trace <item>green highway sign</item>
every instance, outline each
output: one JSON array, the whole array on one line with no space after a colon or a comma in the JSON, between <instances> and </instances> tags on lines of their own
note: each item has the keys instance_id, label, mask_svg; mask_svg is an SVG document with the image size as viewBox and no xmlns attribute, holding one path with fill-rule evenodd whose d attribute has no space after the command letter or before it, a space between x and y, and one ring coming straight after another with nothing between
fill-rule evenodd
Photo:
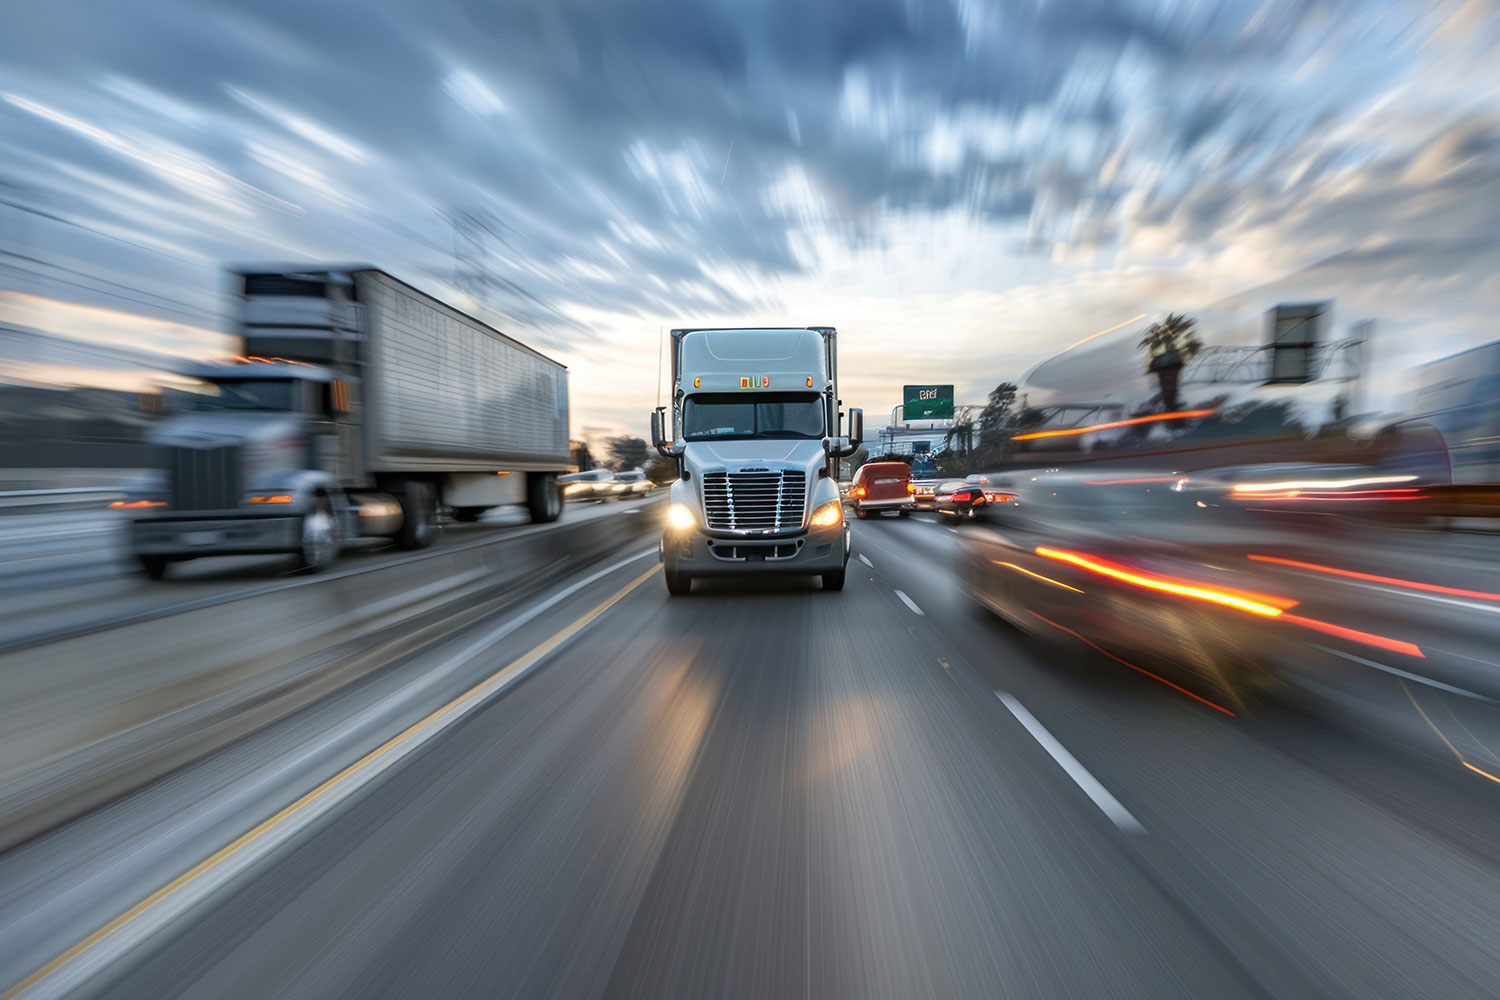
<instances>
[{"instance_id":1,"label":"green highway sign","mask_svg":"<svg viewBox=\"0 0 1500 1000\"><path fill-rule=\"evenodd\" d=\"M948 385L905 385L903 395L903 412L905 420L953 420L955 410L953 385Z\"/></svg>"}]
</instances>

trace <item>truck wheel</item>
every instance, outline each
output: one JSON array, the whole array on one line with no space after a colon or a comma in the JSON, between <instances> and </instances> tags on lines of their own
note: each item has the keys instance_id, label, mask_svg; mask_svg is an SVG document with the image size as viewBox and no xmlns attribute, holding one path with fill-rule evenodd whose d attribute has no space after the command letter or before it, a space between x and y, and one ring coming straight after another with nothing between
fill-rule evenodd
<instances>
[{"instance_id":1,"label":"truck wheel","mask_svg":"<svg viewBox=\"0 0 1500 1000\"><path fill-rule=\"evenodd\" d=\"M331 503L327 497L319 497L313 511L303 516L301 546L296 557L298 568L310 573L316 573L330 565L336 560L340 549L337 522L333 512Z\"/></svg>"},{"instance_id":2,"label":"truck wheel","mask_svg":"<svg viewBox=\"0 0 1500 1000\"><path fill-rule=\"evenodd\" d=\"M827 591L843 591L846 577L846 569L842 568L839 570L821 574L822 588Z\"/></svg>"},{"instance_id":3,"label":"truck wheel","mask_svg":"<svg viewBox=\"0 0 1500 1000\"><path fill-rule=\"evenodd\" d=\"M142 555L137 557L142 570L149 580L160 581L165 578L169 561L166 557L155 555Z\"/></svg>"},{"instance_id":4,"label":"truck wheel","mask_svg":"<svg viewBox=\"0 0 1500 1000\"><path fill-rule=\"evenodd\" d=\"M666 587L670 595L682 595L690 593L692 586L692 577L686 574L669 570L664 570L664 579Z\"/></svg>"},{"instance_id":5,"label":"truck wheel","mask_svg":"<svg viewBox=\"0 0 1500 1000\"><path fill-rule=\"evenodd\" d=\"M398 548L409 550L424 548L432 543L435 533L434 519L435 510L430 487L424 482L410 481L405 484L398 497L402 512L402 523L395 536L395 542Z\"/></svg>"},{"instance_id":6,"label":"truck wheel","mask_svg":"<svg viewBox=\"0 0 1500 1000\"><path fill-rule=\"evenodd\" d=\"M453 517L455 521L466 523L470 523L478 521L482 514L490 508L479 506L462 506L453 508Z\"/></svg>"},{"instance_id":7,"label":"truck wheel","mask_svg":"<svg viewBox=\"0 0 1500 1000\"><path fill-rule=\"evenodd\" d=\"M528 478L528 489L527 506L533 523L549 523L557 520L562 511L562 501L555 475L551 473L529 473Z\"/></svg>"},{"instance_id":8,"label":"truck wheel","mask_svg":"<svg viewBox=\"0 0 1500 1000\"><path fill-rule=\"evenodd\" d=\"M900 509L898 512L898 517L905 518L909 516L909 510L905 509Z\"/></svg>"}]
</instances>

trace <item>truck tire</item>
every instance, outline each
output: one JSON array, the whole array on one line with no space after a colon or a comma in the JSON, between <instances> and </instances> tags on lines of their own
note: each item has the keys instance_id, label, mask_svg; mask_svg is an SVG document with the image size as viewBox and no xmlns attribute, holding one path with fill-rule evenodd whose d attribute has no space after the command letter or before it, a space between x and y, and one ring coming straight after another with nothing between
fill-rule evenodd
<instances>
[{"instance_id":1,"label":"truck tire","mask_svg":"<svg viewBox=\"0 0 1500 1000\"><path fill-rule=\"evenodd\" d=\"M527 505L532 523L549 523L557 520L562 511L562 498L556 482L555 473L528 473Z\"/></svg>"},{"instance_id":2,"label":"truck tire","mask_svg":"<svg viewBox=\"0 0 1500 1000\"><path fill-rule=\"evenodd\" d=\"M337 522L330 500L326 497L318 497L313 510L303 516L301 528L301 547L295 556L298 569L310 573L317 573L336 561L341 547Z\"/></svg>"},{"instance_id":3,"label":"truck tire","mask_svg":"<svg viewBox=\"0 0 1500 1000\"><path fill-rule=\"evenodd\" d=\"M395 543L398 548L409 550L425 548L433 541L435 534L435 507L430 486L421 481L408 481L397 495L402 511L402 523L395 536Z\"/></svg>"},{"instance_id":4,"label":"truck tire","mask_svg":"<svg viewBox=\"0 0 1500 1000\"><path fill-rule=\"evenodd\" d=\"M666 587L669 594L675 596L691 593L692 583L692 577L684 573L664 570L663 574Z\"/></svg>"},{"instance_id":5,"label":"truck tire","mask_svg":"<svg viewBox=\"0 0 1500 1000\"><path fill-rule=\"evenodd\" d=\"M822 588L827 591L843 591L846 577L846 569L842 568L840 570L828 572L821 574Z\"/></svg>"},{"instance_id":6,"label":"truck tire","mask_svg":"<svg viewBox=\"0 0 1500 1000\"><path fill-rule=\"evenodd\" d=\"M160 581L165 578L169 561L166 557L157 555L141 555L137 557L142 571L150 581Z\"/></svg>"},{"instance_id":7,"label":"truck tire","mask_svg":"<svg viewBox=\"0 0 1500 1000\"><path fill-rule=\"evenodd\" d=\"M909 516L910 510L902 508L898 512L898 517L905 518Z\"/></svg>"},{"instance_id":8,"label":"truck tire","mask_svg":"<svg viewBox=\"0 0 1500 1000\"><path fill-rule=\"evenodd\" d=\"M453 508L453 517L456 522L470 523L478 521L482 514L491 508L480 506L462 506Z\"/></svg>"}]
</instances>

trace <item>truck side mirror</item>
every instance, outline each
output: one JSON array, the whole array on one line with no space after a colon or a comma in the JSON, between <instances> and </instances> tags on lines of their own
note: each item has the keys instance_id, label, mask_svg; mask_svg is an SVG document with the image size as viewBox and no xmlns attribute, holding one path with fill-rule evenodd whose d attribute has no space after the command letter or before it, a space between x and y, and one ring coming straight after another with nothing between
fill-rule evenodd
<instances>
[{"instance_id":1,"label":"truck side mirror","mask_svg":"<svg viewBox=\"0 0 1500 1000\"><path fill-rule=\"evenodd\" d=\"M849 429L848 437L849 441L849 454L853 454L863 443L863 412L861 408L852 408L848 411Z\"/></svg>"},{"instance_id":2,"label":"truck side mirror","mask_svg":"<svg viewBox=\"0 0 1500 1000\"><path fill-rule=\"evenodd\" d=\"M651 422L652 444L660 455L670 458L675 458L681 455L683 449L667 436L665 426L666 416L664 407L658 407L651 413Z\"/></svg>"}]
</instances>

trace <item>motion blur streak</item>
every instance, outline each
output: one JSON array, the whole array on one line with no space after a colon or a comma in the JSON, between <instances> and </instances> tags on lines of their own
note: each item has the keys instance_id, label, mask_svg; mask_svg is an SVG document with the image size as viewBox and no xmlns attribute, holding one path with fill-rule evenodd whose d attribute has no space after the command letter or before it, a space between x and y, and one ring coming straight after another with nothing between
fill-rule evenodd
<instances>
[{"instance_id":1,"label":"motion blur streak","mask_svg":"<svg viewBox=\"0 0 1500 1000\"><path fill-rule=\"evenodd\" d=\"M1426 658L1419 647L1411 643L1353 629L1309 618L1288 614L1282 616L1282 620L1318 631L1364 643L1391 651L1403 653L1419 658Z\"/></svg>"},{"instance_id":2,"label":"motion blur streak","mask_svg":"<svg viewBox=\"0 0 1500 1000\"><path fill-rule=\"evenodd\" d=\"M1297 601L1258 594L1239 593L1210 589L1188 582L1144 575L1102 560L1077 553L1038 546L1035 551L1039 555L1071 564L1090 571L1140 587L1232 607L1262 616L1273 617L1281 615L1284 609L1296 606Z\"/></svg>"},{"instance_id":3,"label":"motion blur streak","mask_svg":"<svg viewBox=\"0 0 1500 1000\"><path fill-rule=\"evenodd\" d=\"M1061 588L1081 594L1085 591L1029 570L1011 562L999 560L993 560L995 564L1004 566L1018 572Z\"/></svg>"},{"instance_id":4,"label":"motion blur streak","mask_svg":"<svg viewBox=\"0 0 1500 1000\"><path fill-rule=\"evenodd\" d=\"M1359 572L1335 567L1276 557L1249 554L1248 558L1253 561L1272 564L1348 578L1452 596L1487 600L1500 601L1500 593L1471 590Z\"/></svg>"},{"instance_id":5,"label":"motion blur streak","mask_svg":"<svg viewBox=\"0 0 1500 1000\"><path fill-rule=\"evenodd\" d=\"M1116 655L1101 647L1076 631L1043 616L1031 610L1030 614L1049 625L1073 636L1107 657L1171 688L1207 706L1232 717L1237 717L1233 711L1218 704L1147 669L1141 667Z\"/></svg>"},{"instance_id":6,"label":"motion blur streak","mask_svg":"<svg viewBox=\"0 0 1500 1000\"><path fill-rule=\"evenodd\" d=\"M1476 766L1466 759L1462 752L1456 747L1433 721L1412 695L1404 681L1398 681L1404 693L1416 711L1438 737L1448 748L1465 768L1494 782L1500 783L1500 778L1493 774Z\"/></svg>"},{"instance_id":7,"label":"motion blur streak","mask_svg":"<svg viewBox=\"0 0 1500 1000\"><path fill-rule=\"evenodd\" d=\"M1217 411L1213 408L1183 411L1179 411L1150 415L1082 427L1033 432L1011 437L1012 441L1026 441L1038 439L1081 435L1092 432L1179 419L1196 418L1211 416Z\"/></svg>"},{"instance_id":8,"label":"motion blur streak","mask_svg":"<svg viewBox=\"0 0 1500 1000\"><path fill-rule=\"evenodd\" d=\"M1085 480L1085 485L1124 485L1184 482L1183 478L1178 476L1154 476L1148 477L1095 480Z\"/></svg>"},{"instance_id":9,"label":"motion blur streak","mask_svg":"<svg viewBox=\"0 0 1500 1000\"><path fill-rule=\"evenodd\" d=\"M14 1000L155 907L251 845L275 831L388 756L408 749L408 744L418 744L484 704L530 668L545 659L654 575L660 567L653 566L626 584L588 612L482 681L392 738L109 921L0 995L0 1000Z\"/></svg>"},{"instance_id":10,"label":"motion blur streak","mask_svg":"<svg viewBox=\"0 0 1500 1000\"><path fill-rule=\"evenodd\" d=\"M1268 483L1250 483L1235 484L1232 489L1236 492L1268 492L1340 489L1347 487L1373 485L1414 481L1417 477L1413 475L1381 476L1345 479L1299 480Z\"/></svg>"}]
</instances>

